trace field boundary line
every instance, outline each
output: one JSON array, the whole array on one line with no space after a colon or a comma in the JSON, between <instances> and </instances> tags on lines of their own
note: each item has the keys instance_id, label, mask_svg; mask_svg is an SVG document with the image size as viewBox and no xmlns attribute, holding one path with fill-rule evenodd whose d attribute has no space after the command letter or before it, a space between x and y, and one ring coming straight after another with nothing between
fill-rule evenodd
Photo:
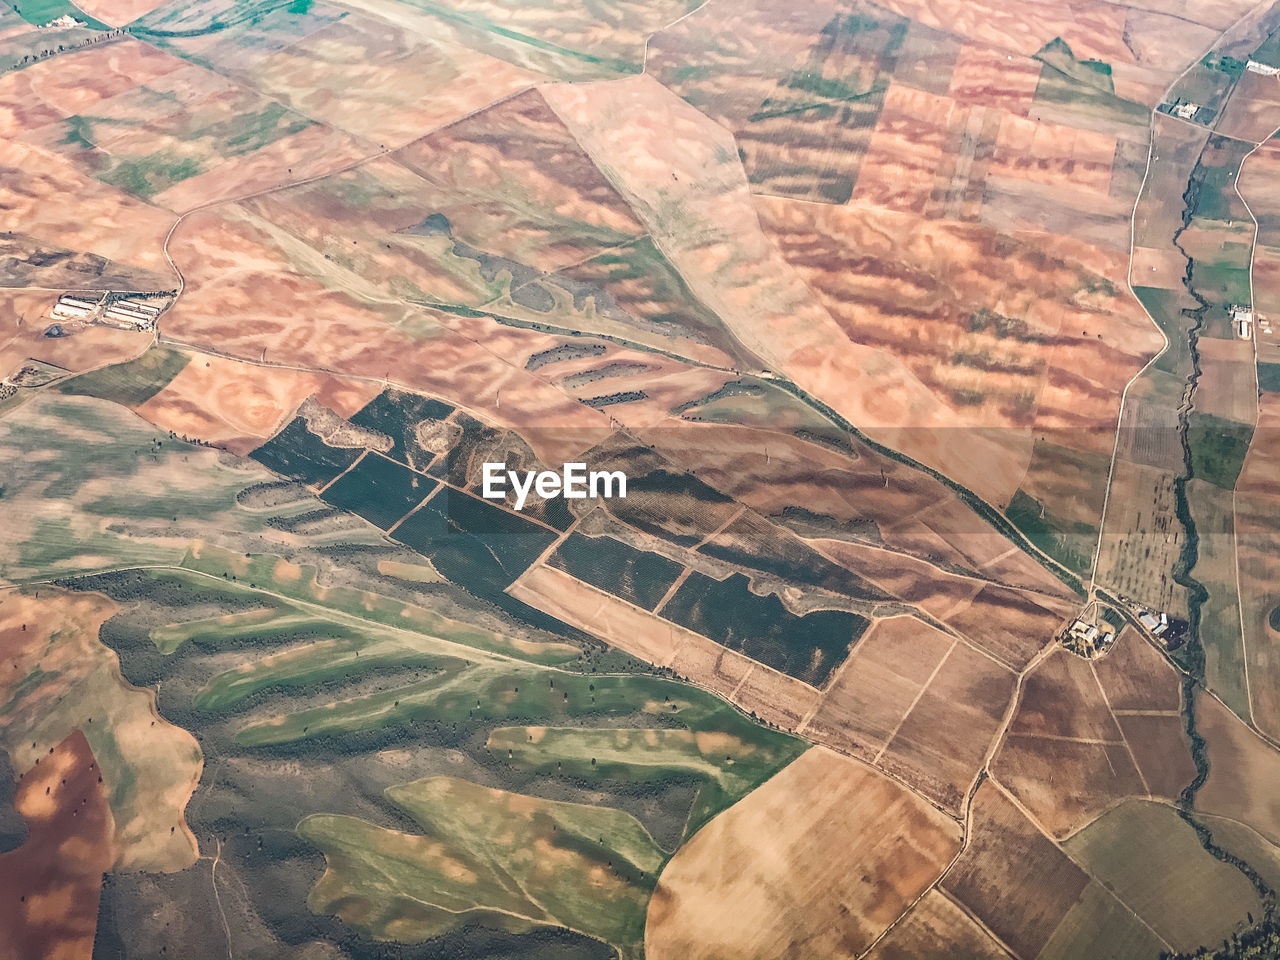
<instances>
[{"instance_id":1,"label":"field boundary line","mask_svg":"<svg viewBox=\"0 0 1280 960\"><path fill-rule=\"evenodd\" d=\"M444 488L442 484L437 483L435 487L424 497L414 505L390 527L385 532L386 536L391 537L394 531L412 515L422 508L425 504L438 494Z\"/></svg>"},{"instance_id":2,"label":"field boundary line","mask_svg":"<svg viewBox=\"0 0 1280 960\"><path fill-rule=\"evenodd\" d=\"M327 490L364 460L370 452L368 447L362 449L357 458L337 475L327 482L316 488L316 495L321 496Z\"/></svg>"},{"instance_id":3,"label":"field boundary line","mask_svg":"<svg viewBox=\"0 0 1280 960\"><path fill-rule=\"evenodd\" d=\"M1091 673L1107 707L1109 713L1121 737L1121 741L1125 747L1148 797L1152 795L1150 785L1137 760L1136 755L1111 705L1109 696L1097 674L1094 661L1090 661L1089 665Z\"/></svg>"},{"instance_id":4,"label":"field boundary line","mask_svg":"<svg viewBox=\"0 0 1280 960\"><path fill-rule=\"evenodd\" d=\"M990 779L992 783L1011 804L1015 806L1030 823L1093 883L1107 892L1112 899L1162 943L1171 953L1175 948L1123 899L1082 864L1076 861L1062 846L1062 842L1055 839L1010 790L993 775ZM1146 798L1129 796L1123 800L1145 800ZM1097 821L1103 814L1099 814L1088 825Z\"/></svg>"},{"instance_id":5,"label":"field boundary line","mask_svg":"<svg viewBox=\"0 0 1280 960\"><path fill-rule=\"evenodd\" d=\"M655 616L661 616L661 612L679 589L689 577L693 570L692 566L685 564L673 583L664 594L657 605L652 612Z\"/></svg>"},{"instance_id":6,"label":"field boundary line","mask_svg":"<svg viewBox=\"0 0 1280 960\"><path fill-rule=\"evenodd\" d=\"M952 654L959 639L953 639L945 654L941 657L928 677L924 682L875 756L872 762L877 765L896 737L904 724Z\"/></svg>"}]
</instances>

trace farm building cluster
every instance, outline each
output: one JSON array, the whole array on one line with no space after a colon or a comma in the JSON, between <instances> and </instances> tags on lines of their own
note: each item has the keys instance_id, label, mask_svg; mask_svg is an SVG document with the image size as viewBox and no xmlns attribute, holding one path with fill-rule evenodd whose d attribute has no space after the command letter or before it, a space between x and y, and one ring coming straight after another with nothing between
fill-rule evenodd
<instances>
[{"instance_id":1,"label":"farm building cluster","mask_svg":"<svg viewBox=\"0 0 1280 960\"><path fill-rule=\"evenodd\" d=\"M1238 305L1232 305L1229 310L1234 329L1240 340L1252 340L1253 330L1253 324L1256 322L1262 332L1267 334L1271 333L1270 323L1269 319L1256 315L1251 307Z\"/></svg>"},{"instance_id":2,"label":"farm building cluster","mask_svg":"<svg viewBox=\"0 0 1280 960\"><path fill-rule=\"evenodd\" d=\"M1058 636L1059 643L1067 650L1085 659L1095 659L1105 654L1114 644L1124 621L1117 613L1094 602L1089 604Z\"/></svg>"},{"instance_id":3,"label":"farm building cluster","mask_svg":"<svg viewBox=\"0 0 1280 960\"><path fill-rule=\"evenodd\" d=\"M153 329L158 318L170 301L168 294L107 293L89 294L73 293L63 294L50 311L50 318L55 324L72 323L96 323L127 329L148 330Z\"/></svg>"},{"instance_id":4,"label":"farm building cluster","mask_svg":"<svg viewBox=\"0 0 1280 960\"><path fill-rule=\"evenodd\" d=\"M1186 620L1169 616L1166 612L1150 609L1121 595L1120 600L1129 605L1129 609L1143 629L1154 638L1160 640L1168 650L1174 650L1183 644L1189 624Z\"/></svg>"},{"instance_id":5,"label":"farm building cluster","mask_svg":"<svg viewBox=\"0 0 1280 960\"><path fill-rule=\"evenodd\" d=\"M80 27L86 26L87 24L69 15L62 15L42 25L40 29L54 29Z\"/></svg>"}]
</instances>

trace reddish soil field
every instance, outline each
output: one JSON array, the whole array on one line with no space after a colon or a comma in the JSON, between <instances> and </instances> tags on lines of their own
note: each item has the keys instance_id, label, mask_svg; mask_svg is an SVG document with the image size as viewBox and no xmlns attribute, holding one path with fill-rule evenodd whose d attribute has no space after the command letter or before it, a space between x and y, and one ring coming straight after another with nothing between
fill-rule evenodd
<instances>
[{"instance_id":1,"label":"reddish soil field","mask_svg":"<svg viewBox=\"0 0 1280 960\"><path fill-rule=\"evenodd\" d=\"M1274 76L1265 76L1245 70L1239 81L1216 128L1220 134L1254 142L1261 142L1270 138L1280 126L1280 86Z\"/></svg>"},{"instance_id":2,"label":"reddish soil field","mask_svg":"<svg viewBox=\"0 0 1280 960\"><path fill-rule=\"evenodd\" d=\"M111 26L121 26L131 22L162 5L163 0L85 0L77 4L84 12Z\"/></svg>"},{"instance_id":3,"label":"reddish soil field","mask_svg":"<svg viewBox=\"0 0 1280 960\"><path fill-rule=\"evenodd\" d=\"M885 768L906 779L934 801L957 813L990 745L997 734L1013 690L1013 675L964 643L956 643L877 761Z\"/></svg>"},{"instance_id":4,"label":"reddish soil field","mask_svg":"<svg viewBox=\"0 0 1280 960\"><path fill-rule=\"evenodd\" d=\"M273 189L283 184L340 170L370 156L370 147L346 134L321 125L314 125L290 136L284 137L246 155L227 160L204 173L184 180L153 197L156 205L183 212L233 198L239 198Z\"/></svg>"},{"instance_id":5,"label":"reddish soil field","mask_svg":"<svg viewBox=\"0 0 1280 960\"><path fill-rule=\"evenodd\" d=\"M977 960L1004 960L1008 955L1006 951L944 894L935 889L928 892L884 938L866 955L868 960Z\"/></svg>"},{"instance_id":6,"label":"reddish soil field","mask_svg":"<svg viewBox=\"0 0 1280 960\"><path fill-rule=\"evenodd\" d=\"M887 547L931 560L979 571L1004 582L1065 596L1068 590L1041 566L990 527L936 480L860 446L856 459L815 444L775 432L735 426L691 423L685 429L653 431L645 437L672 463L681 464L716 489L771 518L785 518L786 512L800 508L816 516L815 522L835 537L841 527L873 521ZM877 556L865 567L850 567L860 574L873 579L882 560Z\"/></svg>"},{"instance_id":7,"label":"reddish soil field","mask_svg":"<svg viewBox=\"0 0 1280 960\"><path fill-rule=\"evenodd\" d=\"M1024 118L1030 111L1042 66L1034 61L1022 57L1010 58L1004 50L984 44L970 42L961 46L951 76L949 94L964 105L991 108Z\"/></svg>"},{"instance_id":8,"label":"reddish soil field","mask_svg":"<svg viewBox=\"0 0 1280 960\"><path fill-rule=\"evenodd\" d=\"M542 75L448 40L439 22L408 7L399 7L386 19L346 8L333 22L246 65L230 53L224 68L273 98L287 103L301 112L378 145L397 146L471 114L506 95L544 79ZM391 12L387 6L374 3L366 6L385 13Z\"/></svg>"},{"instance_id":9,"label":"reddish soil field","mask_svg":"<svg viewBox=\"0 0 1280 960\"><path fill-rule=\"evenodd\" d=\"M345 381L329 376L261 366L215 356L196 355L168 385L136 410L138 414L163 429L226 448L243 456L276 433L308 396L316 395L320 402L344 417L354 414L380 392L382 384L369 381Z\"/></svg>"},{"instance_id":10,"label":"reddish soil field","mask_svg":"<svg viewBox=\"0 0 1280 960\"><path fill-rule=\"evenodd\" d=\"M1016 669L1024 667L1040 649L1052 641L1063 618L1063 613L1041 605L1046 601L1003 587L991 585L985 587L965 606L944 618L945 622L993 655Z\"/></svg>"},{"instance_id":11,"label":"reddish soil field","mask_svg":"<svg viewBox=\"0 0 1280 960\"><path fill-rule=\"evenodd\" d=\"M396 159L450 196L470 201L477 192L522 194L519 205L467 202L442 209L460 238L493 254L510 257L552 271L600 253L605 245L591 240L586 230L573 235L540 229L533 218L519 218L526 205L555 212L555 223L574 222L635 237L645 231L623 198L619 195L538 91L527 91L410 144L396 153ZM477 171L487 171L487 176L477 182ZM533 243L542 231L542 243Z\"/></svg>"},{"instance_id":12,"label":"reddish soil field","mask_svg":"<svg viewBox=\"0 0 1280 960\"><path fill-rule=\"evenodd\" d=\"M971 600L984 585L984 581L956 576L915 558L876 547L828 539L809 541L811 545L827 556L856 572L884 591L906 602L915 604L931 615L941 618Z\"/></svg>"},{"instance_id":13,"label":"reddish soil field","mask_svg":"<svg viewBox=\"0 0 1280 960\"><path fill-rule=\"evenodd\" d=\"M1120 733L1089 662L1060 649L1049 656L1024 678L1017 712L1010 726L1011 733L1060 737L1100 739L1115 741L1120 739Z\"/></svg>"},{"instance_id":14,"label":"reddish soil field","mask_svg":"<svg viewBox=\"0 0 1280 960\"><path fill-rule=\"evenodd\" d=\"M992 775L1014 795L1049 833L1062 839L1084 826L1118 800L1131 796L1145 796L1148 792L1126 746L1120 742L1092 742L1052 739L1011 734L1004 741L991 764Z\"/></svg>"},{"instance_id":15,"label":"reddish soil field","mask_svg":"<svg viewBox=\"0 0 1280 960\"><path fill-rule=\"evenodd\" d=\"M81 173L67 160L42 149L0 138L0 208L5 209L8 223L21 224L24 233L78 252L91 252L124 265L138 267L173 276L162 252L163 241L173 222L173 214L140 202ZM119 224L129 224L129 230L119 229Z\"/></svg>"},{"instance_id":16,"label":"reddish soil field","mask_svg":"<svg viewBox=\"0 0 1280 960\"><path fill-rule=\"evenodd\" d=\"M963 131L969 116L952 99L894 84L889 87L875 128L860 166L853 198L900 212L922 214L929 212L935 195L946 190L947 182L939 184L944 190L938 191L935 184L945 170L943 161L951 141Z\"/></svg>"},{"instance_id":17,"label":"reddish soil field","mask_svg":"<svg viewBox=\"0 0 1280 960\"><path fill-rule=\"evenodd\" d=\"M896 617L878 622L856 643L853 651L824 691L817 711L806 726L804 733L841 750L870 760L875 758L898 729L920 693L957 641L921 621L908 617Z\"/></svg>"},{"instance_id":18,"label":"reddish soil field","mask_svg":"<svg viewBox=\"0 0 1280 960\"><path fill-rule=\"evenodd\" d=\"M665 867L649 906L645 941L646 955L653 960L710 960L714 958L832 957L857 956L935 880L959 846L959 826L876 771L821 748L812 749L699 831Z\"/></svg>"},{"instance_id":19,"label":"reddish soil field","mask_svg":"<svg viewBox=\"0 0 1280 960\"><path fill-rule=\"evenodd\" d=\"M1196 699L1197 731L1206 739L1210 768L1208 778L1196 797L1196 809L1245 822L1274 843L1280 844L1280 791L1273 789L1273 785L1280 782L1280 755L1216 700L1200 694Z\"/></svg>"},{"instance_id":20,"label":"reddish soil field","mask_svg":"<svg viewBox=\"0 0 1280 960\"><path fill-rule=\"evenodd\" d=\"M294 269L263 223L229 209L191 214L176 231L171 249L188 278L187 291L166 317L165 332L177 339L256 360L266 347L273 362L378 378L467 405L468 411L491 423L518 429L537 427L528 434L544 463L567 461L608 434L608 417L581 404L521 368L496 362L484 346L447 328L444 316L373 298L368 285L353 275L333 270L333 285L326 287ZM397 325L412 330L412 335L396 329Z\"/></svg>"},{"instance_id":21,"label":"reddish soil field","mask_svg":"<svg viewBox=\"0 0 1280 960\"><path fill-rule=\"evenodd\" d=\"M0 856L0 930L4 930L5 956L18 960L87 960L92 956L103 873L111 868L117 856L113 841L114 824L92 751L82 733L76 731L37 760L36 765L21 775L14 806L27 822L29 836L21 847Z\"/></svg>"},{"instance_id":22,"label":"reddish soil field","mask_svg":"<svg viewBox=\"0 0 1280 960\"><path fill-rule=\"evenodd\" d=\"M1195 778L1196 770L1185 733L1185 720L1180 716L1129 715L1118 717L1119 723L1144 779L1152 794L1176 800L1180 794Z\"/></svg>"},{"instance_id":23,"label":"reddish soil field","mask_svg":"<svg viewBox=\"0 0 1280 960\"><path fill-rule=\"evenodd\" d=\"M0 76L0 136L16 139L40 126L82 112L90 112L96 104L187 66L185 61L141 42L126 39L110 43L90 45L81 50L39 62L20 70Z\"/></svg>"},{"instance_id":24,"label":"reddish soil field","mask_svg":"<svg viewBox=\"0 0 1280 960\"><path fill-rule=\"evenodd\" d=\"M1178 712L1181 705L1180 684L1176 670L1158 651L1131 627L1125 627L1110 651L1102 658L1094 662L1094 668L1112 708L1118 712L1128 710L1159 711Z\"/></svg>"},{"instance_id":25,"label":"reddish soil field","mask_svg":"<svg viewBox=\"0 0 1280 960\"><path fill-rule=\"evenodd\" d=\"M943 888L955 897L1021 957L1033 960L1088 884L1088 876L1037 829L989 781L979 788L974 800L970 838L966 849L942 882Z\"/></svg>"}]
</instances>

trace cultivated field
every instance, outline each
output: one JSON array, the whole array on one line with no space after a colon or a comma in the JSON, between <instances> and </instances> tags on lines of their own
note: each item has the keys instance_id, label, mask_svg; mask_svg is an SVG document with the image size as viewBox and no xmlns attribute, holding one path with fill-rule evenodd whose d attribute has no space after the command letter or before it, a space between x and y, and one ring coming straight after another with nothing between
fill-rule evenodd
<instances>
[{"instance_id":1,"label":"cultivated field","mask_svg":"<svg viewBox=\"0 0 1280 960\"><path fill-rule=\"evenodd\" d=\"M970 837L962 854L941 885L1020 957L1033 958L1039 955L1088 884L1088 876L1025 818L989 781L979 788L974 800Z\"/></svg>"},{"instance_id":2,"label":"cultivated field","mask_svg":"<svg viewBox=\"0 0 1280 960\"><path fill-rule=\"evenodd\" d=\"M617 946L623 957L639 957L644 928L644 906L664 857L638 821L618 811L546 801L479 787L466 781L440 777L388 788L387 797L418 823L421 835L391 831L355 818L317 815L302 820L297 832L325 852L327 869L307 900L312 909L360 926L378 940L422 941L474 919L514 923L516 930L541 925L563 926L591 934Z\"/></svg>"},{"instance_id":3,"label":"cultivated field","mask_svg":"<svg viewBox=\"0 0 1280 960\"><path fill-rule=\"evenodd\" d=\"M1232 866L1215 860L1202 848L1192 829L1168 806L1132 799L1107 813L1064 844L1067 852L1152 928L1164 942L1181 951L1193 951L1199 945L1229 938L1249 913L1261 911L1260 901L1246 877Z\"/></svg>"},{"instance_id":4,"label":"cultivated field","mask_svg":"<svg viewBox=\"0 0 1280 960\"><path fill-rule=\"evenodd\" d=\"M8 709L0 721L0 736L14 769L24 773L37 767L78 729L101 770L102 791L109 811L104 814L110 826L103 839L112 855L108 863L121 870L174 871L188 867L196 858L196 842L182 815L203 768L201 750L191 735L158 716L153 692L134 687L121 677L117 656L98 641L98 629L117 607L99 595L72 595L52 587L9 590L0 603L0 630L12 668L4 671ZM69 748L73 757L81 750Z\"/></svg>"},{"instance_id":5,"label":"cultivated field","mask_svg":"<svg viewBox=\"0 0 1280 960\"><path fill-rule=\"evenodd\" d=\"M102 874L112 869L118 856L112 815L93 754L83 734L76 730L41 757L44 762L23 774L12 806L26 823L27 836L21 846L0 854L0 921L6 930L7 948L16 957L90 957L95 937Z\"/></svg>"},{"instance_id":6,"label":"cultivated field","mask_svg":"<svg viewBox=\"0 0 1280 960\"><path fill-rule=\"evenodd\" d=\"M653 958L770 957L791 953L829 955L861 953L937 876L958 847L958 830L951 821L875 771L816 747L700 831L665 867L649 907L645 938L646 956ZM860 879L864 876L876 878L874 886Z\"/></svg>"},{"instance_id":7,"label":"cultivated field","mask_svg":"<svg viewBox=\"0 0 1280 960\"><path fill-rule=\"evenodd\" d=\"M963 956L972 960L1002 960L1009 956L1006 950L993 939L949 898L936 890L931 890L879 941L867 956L876 960L918 960L951 956Z\"/></svg>"}]
</instances>

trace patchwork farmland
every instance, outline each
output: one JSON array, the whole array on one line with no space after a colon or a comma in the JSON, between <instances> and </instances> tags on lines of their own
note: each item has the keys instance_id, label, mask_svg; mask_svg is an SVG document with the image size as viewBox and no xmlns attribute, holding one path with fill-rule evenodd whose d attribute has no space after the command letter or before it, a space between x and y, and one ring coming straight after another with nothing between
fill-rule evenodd
<instances>
[{"instance_id":1,"label":"patchwork farmland","mask_svg":"<svg viewBox=\"0 0 1280 960\"><path fill-rule=\"evenodd\" d=\"M498 2L487 0L13 0L0 17L0 317L0 861L0 924L22 957L611 958L1234 958L1275 936L1280 873L1278 611L1279 238L1280 12L1241 0L1159 4L966 0ZM524 502L484 496L486 465L529 478L576 463L626 476L626 496L570 498L536 484ZM94 323L105 307L151 306L123 330Z\"/></svg>"}]
</instances>

